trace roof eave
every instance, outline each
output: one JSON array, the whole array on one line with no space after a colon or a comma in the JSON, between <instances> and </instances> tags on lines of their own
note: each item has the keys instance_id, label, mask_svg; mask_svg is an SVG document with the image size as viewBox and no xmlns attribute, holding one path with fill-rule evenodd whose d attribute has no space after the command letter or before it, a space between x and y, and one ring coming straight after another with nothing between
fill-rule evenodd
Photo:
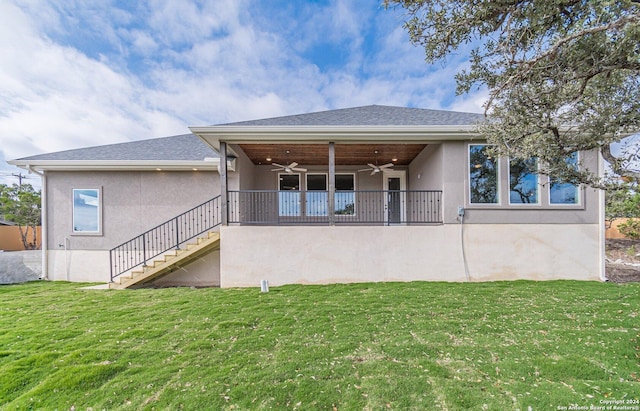
<instances>
[{"instance_id":1,"label":"roof eave","mask_svg":"<svg viewBox=\"0 0 640 411\"><path fill-rule=\"evenodd\" d=\"M474 125L422 125L420 126L193 126L189 128L192 132L212 147L218 151L220 141L240 144L253 142L268 143L291 142L301 143L336 142L344 143L355 142L371 142L390 141L396 143L424 142L450 140L468 140L478 136Z\"/></svg>"},{"instance_id":2,"label":"roof eave","mask_svg":"<svg viewBox=\"0 0 640 411\"><path fill-rule=\"evenodd\" d=\"M37 160L21 159L8 161L8 163L24 169L30 168L41 171L74 171L78 170L95 171L151 171L155 170L190 171L197 170L208 171L217 171L220 162L219 158L211 158L211 159L195 161L165 161L143 160L102 160L98 161L92 160ZM230 165L233 172L233 160Z\"/></svg>"}]
</instances>

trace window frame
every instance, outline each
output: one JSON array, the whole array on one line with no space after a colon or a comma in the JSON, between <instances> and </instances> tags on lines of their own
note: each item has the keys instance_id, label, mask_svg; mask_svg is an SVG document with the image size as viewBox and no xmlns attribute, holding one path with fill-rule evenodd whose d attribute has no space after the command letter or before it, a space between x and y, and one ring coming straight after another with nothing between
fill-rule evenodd
<instances>
[{"instance_id":1,"label":"window frame","mask_svg":"<svg viewBox=\"0 0 640 411\"><path fill-rule=\"evenodd\" d=\"M329 178L328 173L324 172L306 172L304 180L305 184L305 188L304 193L305 197L304 200L304 204L305 208L304 215L308 217L324 217L328 216L328 194ZM325 193L324 204L324 213L318 212L310 213L311 207L309 207L310 203L309 198L316 196L309 193L313 193L317 194L321 193ZM323 176L324 178L325 187L323 190L319 190L315 189L311 190L309 188L309 176ZM322 201L321 196L319 201ZM314 197L313 200L317 200Z\"/></svg>"},{"instance_id":2,"label":"window frame","mask_svg":"<svg viewBox=\"0 0 640 411\"><path fill-rule=\"evenodd\" d=\"M494 161L496 172L496 202L484 203L472 201L471 179L471 147L476 146L488 147L492 144L480 143L469 143L467 146L467 161L465 166L465 170L467 183L466 182L467 200L467 205L471 207L480 207L484 208L495 207L500 207L503 205L502 200L502 188L501 163L500 158L493 159Z\"/></svg>"},{"instance_id":3,"label":"window frame","mask_svg":"<svg viewBox=\"0 0 640 411\"><path fill-rule=\"evenodd\" d=\"M334 215L337 216L355 217L357 214L356 206L357 200L356 194L357 190L356 181L356 173L352 172L336 172L335 174L336 178L338 175L343 176L351 176L353 183L353 190L337 190L337 184L335 185L334 200ZM352 192L353 204L353 213L349 214L345 214L339 213L336 206L337 202L335 197L339 194L344 194L350 191Z\"/></svg>"},{"instance_id":4,"label":"window frame","mask_svg":"<svg viewBox=\"0 0 640 411\"><path fill-rule=\"evenodd\" d=\"M568 184L574 186L576 193L576 202L572 203L553 203L551 193L554 177L550 175L548 177L548 202L549 206L554 207L582 207L583 200L582 197L582 187L580 184L564 183L560 184ZM580 156L580 152L577 151L572 154L575 154L575 161L574 165L577 169L579 166ZM566 162L569 158L567 156Z\"/></svg>"},{"instance_id":5,"label":"window frame","mask_svg":"<svg viewBox=\"0 0 640 411\"><path fill-rule=\"evenodd\" d=\"M542 206L542 196L540 172L540 160L536 157L532 157L526 160L508 157L507 160L507 177L509 190L508 191L508 205L516 207L538 206ZM511 181L511 164L513 160L522 161L526 161L531 159L535 159L536 163L536 172L529 174L534 174L536 179L535 185L536 191L536 202L526 203L515 203L511 201L511 194L512 190Z\"/></svg>"},{"instance_id":6,"label":"window frame","mask_svg":"<svg viewBox=\"0 0 640 411\"><path fill-rule=\"evenodd\" d=\"M277 172L278 212L278 217L298 217L302 216L302 182L301 173L295 173ZM281 189L281 176L297 176L298 180L297 186L298 186L297 190L285 190ZM287 194L292 194L295 193L298 195L290 195L292 201L296 201L297 205L294 209L287 208L283 208L284 200Z\"/></svg>"},{"instance_id":7,"label":"window frame","mask_svg":"<svg viewBox=\"0 0 640 411\"><path fill-rule=\"evenodd\" d=\"M103 199L102 186L97 188L73 188L71 197L72 201L71 213L72 231L72 235L77 236L103 236ZM97 195L97 215L96 217L97 229L92 231L80 230L76 229L76 221L77 217L76 212L76 192L87 192L89 191L95 191Z\"/></svg>"}]
</instances>

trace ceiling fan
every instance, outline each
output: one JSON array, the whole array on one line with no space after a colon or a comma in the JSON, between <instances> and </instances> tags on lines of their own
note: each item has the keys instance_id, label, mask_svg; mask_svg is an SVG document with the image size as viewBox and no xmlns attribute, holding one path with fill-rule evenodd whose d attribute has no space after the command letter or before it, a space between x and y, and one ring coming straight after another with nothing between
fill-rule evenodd
<instances>
[{"instance_id":1,"label":"ceiling fan","mask_svg":"<svg viewBox=\"0 0 640 411\"><path fill-rule=\"evenodd\" d=\"M358 170L360 172L367 171L371 171L370 175L374 175L374 174L378 173L384 169L389 168L394 166L394 164L393 163L389 163L379 166L369 163L367 164L370 168Z\"/></svg>"},{"instance_id":2,"label":"ceiling fan","mask_svg":"<svg viewBox=\"0 0 640 411\"><path fill-rule=\"evenodd\" d=\"M374 153L376 156L375 164L370 163L366 164L370 167L369 168L358 170L358 172L371 171L370 175L373 175L380 172L384 169L389 168L394 166L394 164L393 163L389 163L379 166L377 164L377 157L378 151L376 150L375 149Z\"/></svg>"},{"instance_id":3,"label":"ceiling fan","mask_svg":"<svg viewBox=\"0 0 640 411\"><path fill-rule=\"evenodd\" d=\"M273 169L270 171L283 171L290 174L294 172L295 171L305 172L308 170L304 168L299 168L297 167L298 163L297 162L293 162L288 165L283 165L276 163L272 163L273 167L274 166L279 168Z\"/></svg>"}]
</instances>

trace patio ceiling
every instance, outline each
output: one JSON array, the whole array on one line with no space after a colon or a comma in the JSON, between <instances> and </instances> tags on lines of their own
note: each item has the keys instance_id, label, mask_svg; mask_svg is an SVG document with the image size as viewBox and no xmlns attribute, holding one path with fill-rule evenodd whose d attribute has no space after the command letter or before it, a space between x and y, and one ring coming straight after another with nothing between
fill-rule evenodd
<instances>
[{"instance_id":1,"label":"patio ceiling","mask_svg":"<svg viewBox=\"0 0 640 411\"><path fill-rule=\"evenodd\" d=\"M336 165L363 165L376 162L380 165L392 162L397 165L407 165L425 148L427 144L335 144L335 157ZM255 165L275 163L288 164L294 161L302 165L328 165L329 144L286 144L238 144Z\"/></svg>"}]
</instances>

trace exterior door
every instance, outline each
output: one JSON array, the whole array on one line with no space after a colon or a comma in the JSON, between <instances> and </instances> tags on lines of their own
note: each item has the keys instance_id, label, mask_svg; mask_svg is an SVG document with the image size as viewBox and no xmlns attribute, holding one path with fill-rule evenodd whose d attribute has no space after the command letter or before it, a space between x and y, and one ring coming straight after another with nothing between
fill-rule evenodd
<instances>
[{"instance_id":1,"label":"exterior door","mask_svg":"<svg viewBox=\"0 0 640 411\"><path fill-rule=\"evenodd\" d=\"M279 181L278 203L279 209L279 216L301 216L300 178L299 174L282 173L278 175Z\"/></svg>"},{"instance_id":2,"label":"exterior door","mask_svg":"<svg viewBox=\"0 0 640 411\"><path fill-rule=\"evenodd\" d=\"M385 223L390 224L400 224L406 222L406 175L405 171L389 170L390 171L385 170L383 176L383 187L386 196L385 213Z\"/></svg>"}]
</instances>

